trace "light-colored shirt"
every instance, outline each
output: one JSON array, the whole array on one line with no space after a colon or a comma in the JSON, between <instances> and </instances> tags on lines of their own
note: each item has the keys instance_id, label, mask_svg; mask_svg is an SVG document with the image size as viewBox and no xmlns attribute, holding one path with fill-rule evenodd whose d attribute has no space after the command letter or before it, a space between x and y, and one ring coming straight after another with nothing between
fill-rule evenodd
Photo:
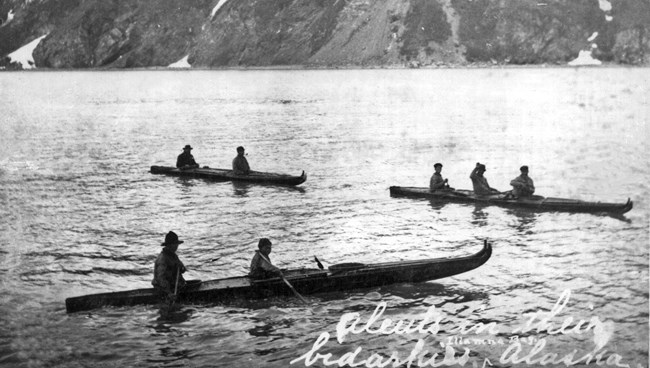
<instances>
[{"instance_id":1,"label":"light-colored shirt","mask_svg":"<svg viewBox=\"0 0 650 368\"><path fill-rule=\"evenodd\" d=\"M477 195L485 195L494 194L494 189L489 186L487 179L483 176L479 176L476 169L474 169L469 177L472 181L474 193Z\"/></svg>"},{"instance_id":2,"label":"light-colored shirt","mask_svg":"<svg viewBox=\"0 0 650 368\"><path fill-rule=\"evenodd\" d=\"M510 184L513 188L513 194L518 197L523 197L530 196L534 193L535 189L533 181L530 177L521 175L511 181Z\"/></svg>"}]
</instances>

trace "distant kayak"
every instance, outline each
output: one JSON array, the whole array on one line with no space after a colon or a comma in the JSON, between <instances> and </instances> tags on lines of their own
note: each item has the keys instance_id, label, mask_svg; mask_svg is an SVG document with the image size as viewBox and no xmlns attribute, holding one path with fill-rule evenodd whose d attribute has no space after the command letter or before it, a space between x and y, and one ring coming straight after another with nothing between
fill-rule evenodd
<instances>
[{"instance_id":1,"label":"distant kayak","mask_svg":"<svg viewBox=\"0 0 650 368\"><path fill-rule=\"evenodd\" d=\"M492 248L486 239L480 252L466 256L450 258L438 258L380 263L375 264L347 263L332 265L327 270L302 268L283 271L285 277L300 294L312 294L382 286L397 283L409 283L429 281L457 275L477 268L485 263L491 257ZM270 296L292 295L292 290L278 277L256 281L247 276L240 276L206 281L189 281L184 289L178 293L178 303L214 303L231 301L236 298L249 299L266 298ZM65 302L68 313L109 306L127 306L141 304L155 304L159 302L159 298L153 288L96 294L67 298Z\"/></svg>"},{"instance_id":2,"label":"distant kayak","mask_svg":"<svg viewBox=\"0 0 650 368\"><path fill-rule=\"evenodd\" d=\"M232 181L251 182L272 184L285 185L298 185L306 181L307 177L304 171L298 176L294 176L283 174L272 173L252 171L247 175L240 175L234 174L232 170L205 168L201 168L185 170L181 170L174 167L162 166L151 166L150 170L152 174L163 174L172 176L202 178L223 181Z\"/></svg>"},{"instance_id":3,"label":"distant kayak","mask_svg":"<svg viewBox=\"0 0 650 368\"><path fill-rule=\"evenodd\" d=\"M483 196L476 196L473 191L467 190L445 190L431 192L427 187L408 187L390 186L390 196L396 196L435 199L435 200L462 203L477 203L489 205L497 205L506 207L525 208L537 210L548 211L580 212L589 213L609 213L622 214L631 210L633 206L632 201L628 198L627 202L621 203L592 202L572 199L545 197L535 195L527 198L511 199L506 199L503 194Z\"/></svg>"}]
</instances>

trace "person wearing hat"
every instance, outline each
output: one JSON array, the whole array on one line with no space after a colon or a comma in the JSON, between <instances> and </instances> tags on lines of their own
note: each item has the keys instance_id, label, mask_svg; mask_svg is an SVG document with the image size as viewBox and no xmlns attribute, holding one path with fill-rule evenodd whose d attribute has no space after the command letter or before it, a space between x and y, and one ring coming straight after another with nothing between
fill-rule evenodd
<instances>
[{"instance_id":1,"label":"person wearing hat","mask_svg":"<svg viewBox=\"0 0 650 368\"><path fill-rule=\"evenodd\" d=\"M528 166L525 165L520 168L521 175L512 180L509 184L514 188L511 192L514 198L528 197L532 196L535 190L534 184L532 179L528 175L529 170Z\"/></svg>"},{"instance_id":2,"label":"person wearing hat","mask_svg":"<svg viewBox=\"0 0 650 368\"><path fill-rule=\"evenodd\" d=\"M177 158L176 168L183 170L200 168L194 159L193 155L191 154L191 150L193 149L190 145L186 145L183 149L183 153L181 153Z\"/></svg>"},{"instance_id":3,"label":"person wearing hat","mask_svg":"<svg viewBox=\"0 0 650 368\"><path fill-rule=\"evenodd\" d=\"M237 175L247 175L251 172L249 165L245 156L245 151L244 147L240 146L236 148L237 152L237 156L233 160L232 164L232 168L233 172Z\"/></svg>"},{"instance_id":4,"label":"person wearing hat","mask_svg":"<svg viewBox=\"0 0 650 368\"><path fill-rule=\"evenodd\" d=\"M184 242L179 240L177 234L170 230L166 236L164 242L160 245L164 247L155 262L154 271L154 277L152 284L159 293L163 300L169 302L175 300L177 291L185 285L185 281L182 275L186 270L183 264L178 257L176 253L178 246Z\"/></svg>"},{"instance_id":5,"label":"person wearing hat","mask_svg":"<svg viewBox=\"0 0 650 368\"><path fill-rule=\"evenodd\" d=\"M251 262L249 277L255 279L264 279L272 277L277 277L281 275L281 270L271 263L269 256L272 250L272 242L267 238L261 238L258 243L258 248Z\"/></svg>"},{"instance_id":6,"label":"person wearing hat","mask_svg":"<svg viewBox=\"0 0 650 368\"><path fill-rule=\"evenodd\" d=\"M440 163L434 163L434 169L435 171L430 180L430 191L434 192L433 191L445 189L451 189L448 184L448 179L443 179L441 172L443 165Z\"/></svg>"},{"instance_id":7,"label":"person wearing hat","mask_svg":"<svg viewBox=\"0 0 650 368\"><path fill-rule=\"evenodd\" d=\"M483 175L486 170L486 166L478 162L470 175L470 178L472 181L474 193L476 195L483 196L481 195L501 194L498 190L490 187L487 180Z\"/></svg>"}]
</instances>

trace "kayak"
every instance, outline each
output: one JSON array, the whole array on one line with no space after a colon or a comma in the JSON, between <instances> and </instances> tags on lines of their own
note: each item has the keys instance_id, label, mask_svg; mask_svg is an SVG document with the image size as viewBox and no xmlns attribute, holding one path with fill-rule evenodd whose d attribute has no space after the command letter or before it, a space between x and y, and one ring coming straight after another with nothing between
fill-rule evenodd
<instances>
[{"instance_id":1,"label":"kayak","mask_svg":"<svg viewBox=\"0 0 650 368\"><path fill-rule=\"evenodd\" d=\"M198 178L204 178L223 181L236 181L286 185L298 185L306 181L307 177L304 170L300 176L294 176L282 174L252 171L247 175L236 175L232 170L222 169L202 168L182 170L175 167L161 166L151 166L150 170L152 174L162 174L174 176Z\"/></svg>"},{"instance_id":2,"label":"kayak","mask_svg":"<svg viewBox=\"0 0 650 368\"><path fill-rule=\"evenodd\" d=\"M486 240L482 250L472 255L454 258L440 258L371 264L355 263L344 263L331 266L327 269L309 268L294 269L283 271L286 280L301 294L312 294L382 286L397 283L409 283L429 281L463 273L479 267L489 259L492 253L492 246ZM293 292L282 278L277 277L263 280L255 280L245 276L205 281L188 281L186 287L178 293L177 301L181 303L215 303L233 300L237 298L250 299L266 298L270 296L291 295ZM108 306L127 306L141 304L156 304L161 301L153 287L135 290L95 294L68 298L65 300L67 313L70 313Z\"/></svg>"},{"instance_id":3,"label":"kayak","mask_svg":"<svg viewBox=\"0 0 650 368\"><path fill-rule=\"evenodd\" d=\"M506 199L503 194L480 196L475 195L473 191L467 190L440 190L432 192L427 187L408 187L390 186L390 195L396 197L407 197L424 198L443 201L465 203L475 203L489 205L497 205L507 207L523 208L546 211L586 212L587 213L609 213L622 214L632 209L633 204L629 197L626 203L589 202L580 200L539 196L535 195L530 197L514 199Z\"/></svg>"}]
</instances>

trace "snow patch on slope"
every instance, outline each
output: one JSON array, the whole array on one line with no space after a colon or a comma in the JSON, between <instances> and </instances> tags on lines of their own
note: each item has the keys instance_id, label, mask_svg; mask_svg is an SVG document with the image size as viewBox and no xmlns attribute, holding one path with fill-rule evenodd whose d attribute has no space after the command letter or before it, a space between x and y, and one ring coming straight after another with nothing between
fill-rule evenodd
<instances>
[{"instance_id":1,"label":"snow patch on slope","mask_svg":"<svg viewBox=\"0 0 650 368\"><path fill-rule=\"evenodd\" d=\"M211 18L213 18L219 9L225 4L227 0L219 0L219 1L215 7L213 9L211 13Z\"/></svg>"},{"instance_id":2,"label":"snow patch on slope","mask_svg":"<svg viewBox=\"0 0 650 368\"><path fill-rule=\"evenodd\" d=\"M47 36L47 34L38 38L23 46L17 50L10 54L8 56L12 62L16 62L21 64L23 69L29 69L34 68L33 51L37 47L41 40Z\"/></svg>"},{"instance_id":3,"label":"snow patch on slope","mask_svg":"<svg viewBox=\"0 0 650 368\"><path fill-rule=\"evenodd\" d=\"M186 55L185 57L178 61L167 66L170 68L191 68L191 66L188 62L188 59L189 55Z\"/></svg>"},{"instance_id":4,"label":"snow patch on slope","mask_svg":"<svg viewBox=\"0 0 650 368\"><path fill-rule=\"evenodd\" d=\"M588 66L601 65L602 63L600 60L593 58L591 50L581 50L577 58L573 60L568 63L569 66ZM592 50L598 47L594 43L592 46Z\"/></svg>"}]
</instances>

